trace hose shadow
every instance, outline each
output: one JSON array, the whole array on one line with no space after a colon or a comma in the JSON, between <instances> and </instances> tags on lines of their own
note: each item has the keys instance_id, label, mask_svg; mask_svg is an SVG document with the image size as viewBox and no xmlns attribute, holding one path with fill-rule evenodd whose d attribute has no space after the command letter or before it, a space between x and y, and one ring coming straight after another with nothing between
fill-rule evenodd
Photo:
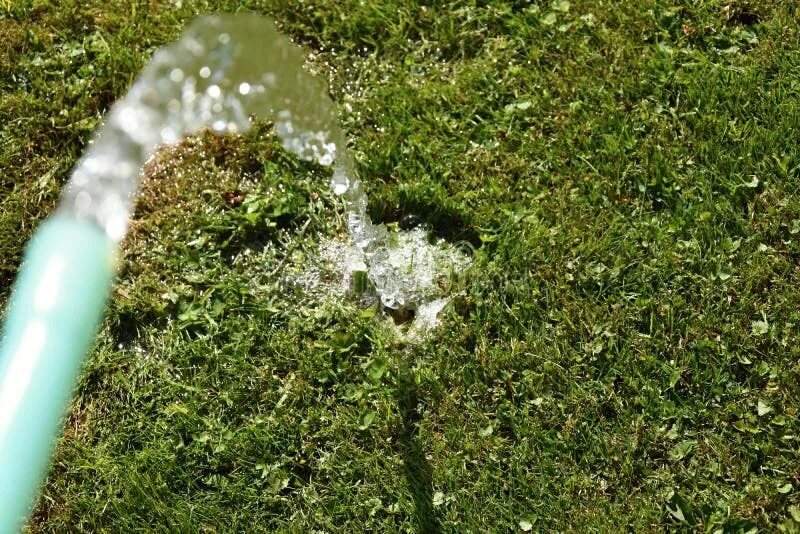
<instances>
[{"instance_id":1,"label":"hose shadow","mask_svg":"<svg viewBox=\"0 0 800 534\"><path fill-rule=\"evenodd\" d=\"M402 420L397 442L402 452L404 463L404 471L414 504L414 517L417 527L417 531L422 534L437 534L441 532L441 528L438 516L433 505L433 484L431 468L425 456L424 447L419 437L418 389L412 372L407 366L400 370L398 378L397 400Z\"/></svg>"}]
</instances>

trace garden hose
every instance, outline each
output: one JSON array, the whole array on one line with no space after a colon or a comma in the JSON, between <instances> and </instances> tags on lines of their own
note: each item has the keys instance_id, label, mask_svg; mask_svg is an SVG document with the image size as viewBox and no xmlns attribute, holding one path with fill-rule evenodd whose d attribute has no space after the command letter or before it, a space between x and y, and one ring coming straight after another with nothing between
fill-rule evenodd
<instances>
[{"instance_id":1,"label":"garden hose","mask_svg":"<svg viewBox=\"0 0 800 534\"><path fill-rule=\"evenodd\" d=\"M25 521L47 469L61 426L61 422L86 353L91 348L114 274L116 243L94 224L58 214L43 223L27 246L22 267L13 287L5 319L5 328L0 346L0 534L16 532Z\"/></svg>"}]
</instances>

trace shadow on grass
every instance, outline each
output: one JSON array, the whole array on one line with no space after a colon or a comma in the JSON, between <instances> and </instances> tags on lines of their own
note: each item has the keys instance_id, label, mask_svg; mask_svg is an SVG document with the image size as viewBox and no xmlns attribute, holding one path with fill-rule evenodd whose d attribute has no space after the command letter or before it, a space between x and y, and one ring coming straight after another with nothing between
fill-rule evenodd
<instances>
[{"instance_id":1,"label":"shadow on grass","mask_svg":"<svg viewBox=\"0 0 800 534\"><path fill-rule=\"evenodd\" d=\"M405 475L411 492L414 504L414 517L418 532L424 534L436 534L441 532L439 520L433 506L433 485L431 469L426 459L424 449L419 437L418 425L420 417L417 407L418 403L417 387L411 370L406 367L401 369L398 380L397 399L402 419L402 425L397 443L400 447L403 455Z\"/></svg>"},{"instance_id":2,"label":"shadow on grass","mask_svg":"<svg viewBox=\"0 0 800 534\"><path fill-rule=\"evenodd\" d=\"M467 242L475 248L479 248L483 245L478 232L471 222L469 217L463 208L449 204L445 201L426 199L420 194L403 191L395 203L375 199L371 205L370 215L375 223L388 223L399 221L402 228L404 219L411 218L430 226L432 233L436 236L452 243Z\"/></svg>"}]
</instances>

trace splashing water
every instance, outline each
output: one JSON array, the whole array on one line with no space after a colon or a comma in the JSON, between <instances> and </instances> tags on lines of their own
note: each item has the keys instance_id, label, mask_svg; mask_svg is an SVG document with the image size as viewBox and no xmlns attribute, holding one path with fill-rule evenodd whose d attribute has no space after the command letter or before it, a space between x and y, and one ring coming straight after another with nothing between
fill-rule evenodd
<instances>
[{"instance_id":1,"label":"splashing water","mask_svg":"<svg viewBox=\"0 0 800 534\"><path fill-rule=\"evenodd\" d=\"M126 233L142 166L159 145L175 143L207 127L220 134L245 132L251 125L251 117L272 121L284 148L302 158L333 168L331 184L334 193L345 200L350 238L354 246L342 247L342 274L346 279L358 271L366 272L384 306L425 310L426 324L435 325L435 316L443 306L442 292L435 287L444 269L461 269L469 262L464 255L442 243L430 244L422 230L400 233L391 232L383 225L373 225L367 214L367 199L360 181L356 178L353 162L346 150L346 138L339 125L335 104L331 101L324 83L304 70L305 53L277 30L271 21L251 14L229 14L203 17L192 23L179 41L158 50L123 99L114 104L92 144L76 166L63 195L60 210L78 218L96 222L114 241L120 241Z\"/></svg>"}]
</instances>

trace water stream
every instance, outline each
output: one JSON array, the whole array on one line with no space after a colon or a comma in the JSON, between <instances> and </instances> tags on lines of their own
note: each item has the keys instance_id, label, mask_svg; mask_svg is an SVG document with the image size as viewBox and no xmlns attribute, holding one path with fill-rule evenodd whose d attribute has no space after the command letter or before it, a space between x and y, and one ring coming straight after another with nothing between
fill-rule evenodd
<instances>
[{"instance_id":1,"label":"water stream","mask_svg":"<svg viewBox=\"0 0 800 534\"><path fill-rule=\"evenodd\" d=\"M442 290L436 285L444 270L464 267L467 258L442 242L431 243L423 229L397 233L372 223L367 215L367 198L346 148L346 138L340 127L336 107L329 97L325 83L304 70L305 53L265 18L248 14L204 16L190 25L179 41L157 50L124 98L114 104L86 153L77 164L63 194L59 209L77 218L92 220L117 242L126 234L142 167L160 145L176 143L187 136L208 128L223 135L245 132L253 119L272 121L284 148L300 157L332 168L331 189L346 202L350 243L340 249L342 277L364 272L385 307L427 311L427 321L443 307Z\"/></svg>"}]
</instances>

